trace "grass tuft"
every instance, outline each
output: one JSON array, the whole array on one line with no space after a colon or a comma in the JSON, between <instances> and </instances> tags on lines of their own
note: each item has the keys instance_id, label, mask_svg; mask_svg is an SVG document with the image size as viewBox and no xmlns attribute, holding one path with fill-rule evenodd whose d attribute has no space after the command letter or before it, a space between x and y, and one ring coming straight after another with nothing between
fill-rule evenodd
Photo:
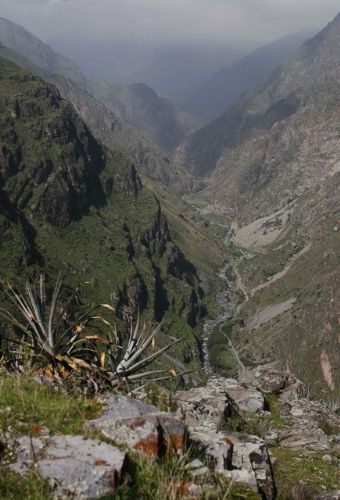
<instances>
[{"instance_id":1,"label":"grass tuft","mask_svg":"<svg viewBox=\"0 0 340 500\"><path fill-rule=\"evenodd\" d=\"M0 430L23 433L35 435L40 426L45 426L53 433L62 433L69 434L82 432L83 425L86 420L96 417L100 412L102 405L95 400L89 400L59 391L50 386L40 384L24 376L6 375L0 375Z\"/></svg>"}]
</instances>

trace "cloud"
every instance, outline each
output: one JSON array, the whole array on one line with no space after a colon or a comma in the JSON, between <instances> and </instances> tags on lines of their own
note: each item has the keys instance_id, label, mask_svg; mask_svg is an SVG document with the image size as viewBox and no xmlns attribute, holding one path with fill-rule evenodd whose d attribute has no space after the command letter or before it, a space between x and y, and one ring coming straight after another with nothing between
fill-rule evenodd
<instances>
[{"instance_id":1,"label":"cloud","mask_svg":"<svg viewBox=\"0 0 340 500\"><path fill-rule=\"evenodd\" d=\"M46 39L53 36L80 37L103 39L108 38L126 40L194 41L202 43L239 43L266 42L283 36L301 31L316 31L334 17L339 9L338 0L262 0L0 0L0 14L18 22L34 33Z\"/></svg>"}]
</instances>

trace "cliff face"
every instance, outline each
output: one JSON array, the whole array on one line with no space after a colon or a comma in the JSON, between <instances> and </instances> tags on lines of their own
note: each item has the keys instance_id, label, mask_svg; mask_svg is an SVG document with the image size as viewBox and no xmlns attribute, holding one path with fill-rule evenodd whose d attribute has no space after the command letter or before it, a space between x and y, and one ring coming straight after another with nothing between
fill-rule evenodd
<instances>
[{"instance_id":1,"label":"cliff face","mask_svg":"<svg viewBox=\"0 0 340 500\"><path fill-rule=\"evenodd\" d=\"M122 154L112 152L100 145L69 103L62 99L55 87L45 84L42 80L4 60L0 60L0 230L1 277L9 278L28 272L45 271L51 280L59 270L64 270L71 286L87 281L86 299L98 302L110 302L116 306L119 318L131 318L139 310L158 320L176 318L194 326L202 312L200 289L196 269L186 261L182 253L173 242L168 222L157 199L142 183L135 168ZM179 271L167 274L170 267Z\"/></svg>"}]
</instances>

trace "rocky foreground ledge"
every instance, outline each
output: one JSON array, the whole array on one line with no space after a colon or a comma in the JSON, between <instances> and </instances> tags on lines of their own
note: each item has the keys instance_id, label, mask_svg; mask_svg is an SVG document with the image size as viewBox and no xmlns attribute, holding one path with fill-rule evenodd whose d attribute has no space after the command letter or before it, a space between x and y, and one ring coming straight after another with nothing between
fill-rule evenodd
<instances>
[{"instance_id":1,"label":"rocky foreground ledge","mask_svg":"<svg viewBox=\"0 0 340 500\"><path fill-rule=\"evenodd\" d=\"M84 432L97 438L93 439L79 435L50 435L48 429L42 429L37 437L24 436L12 438L9 434L0 438L11 449L15 458L9 461L8 467L23 476L31 471L33 466L42 478L49 479L55 498L99 498L112 494L129 472L129 453L139 453L156 459L168 453L189 453L191 458L186 468L191 480L186 483L185 490L180 498L202 498L202 484L209 482L211 474L221 474L234 484L242 483L265 499L270 500L278 497L273 470L275 456L272 452L275 448L295 450L298 458L300 452L308 450L320 452L321 460L335 461L340 449L340 417L324 403L305 398L306 387L292 375L267 367L260 367L255 370L244 372L238 380L212 377L205 386L175 393L174 400L177 410L172 413L161 411L155 406L126 396L109 394L102 397L104 408L100 416L86 422ZM322 499L340 499L340 491L333 492L307 497Z\"/></svg>"}]
</instances>

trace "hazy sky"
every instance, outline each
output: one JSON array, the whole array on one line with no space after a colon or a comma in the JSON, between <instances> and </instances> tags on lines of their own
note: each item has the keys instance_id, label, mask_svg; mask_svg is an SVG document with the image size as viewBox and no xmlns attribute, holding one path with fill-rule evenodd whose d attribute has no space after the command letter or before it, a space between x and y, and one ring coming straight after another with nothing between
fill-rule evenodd
<instances>
[{"instance_id":1,"label":"hazy sky","mask_svg":"<svg viewBox=\"0 0 340 500\"><path fill-rule=\"evenodd\" d=\"M304 31L317 31L335 16L340 9L339 0L0 0L0 16L7 17L23 25L39 37L46 39L56 36L75 37L85 37L95 39L141 40L188 41L207 43L211 42L260 43L276 39L286 35Z\"/></svg>"}]
</instances>

